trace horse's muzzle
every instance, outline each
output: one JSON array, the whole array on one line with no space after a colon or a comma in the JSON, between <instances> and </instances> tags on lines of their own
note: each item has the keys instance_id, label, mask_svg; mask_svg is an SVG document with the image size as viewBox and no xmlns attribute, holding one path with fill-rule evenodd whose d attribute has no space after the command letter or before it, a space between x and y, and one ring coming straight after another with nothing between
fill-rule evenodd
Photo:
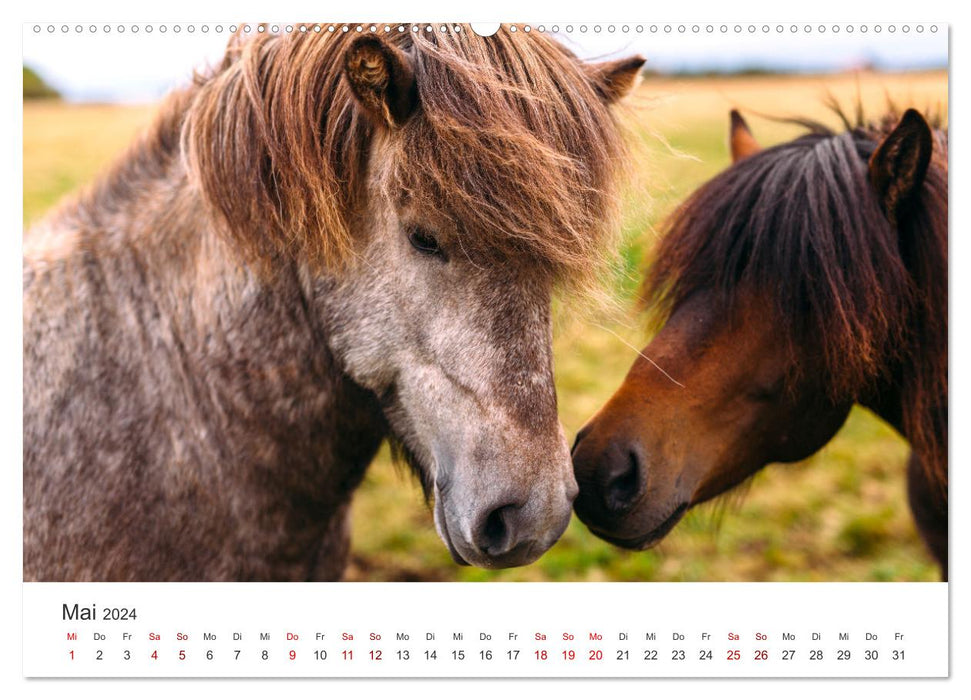
<instances>
[{"instance_id":1,"label":"horse's muzzle","mask_svg":"<svg viewBox=\"0 0 971 700\"><path fill-rule=\"evenodd\" d=\"M507 568L526 565L534 561L556 542L569 524L573 499L577 490L572 486L566 493L546 499L533 497L521 503L511 499L498 499L486 506L462 515L453 514L441 498L436 499L436 520L440 535L457 563L473 565L489 569Z\"/></svg>"}]
</instances>

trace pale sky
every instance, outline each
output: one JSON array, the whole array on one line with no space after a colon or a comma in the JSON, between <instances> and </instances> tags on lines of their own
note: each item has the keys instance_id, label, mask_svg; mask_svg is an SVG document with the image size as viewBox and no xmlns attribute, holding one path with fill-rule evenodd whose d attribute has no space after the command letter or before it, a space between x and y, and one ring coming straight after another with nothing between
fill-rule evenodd
<instances>
[{"instance_id":1,"label":"pale sky","mask_svg":"<svg viewBox=\"0 0 971 700\"><path fill-rule=\"evenodd\" d=\"M840 25L837 34L829 24L821 34L816 23L808 34L801 23L793 33L789 23L778 33L776 25L757 24L755 33L748 32L749 23L727 24L725 34L717 23L709 35L706 25L625 25L613 25L614 31L608 32L609 25L587 25L584 33L576 23L568 34L565 25L557 27L559 37L584 58L619 56L639 52L648 58L648 67L664 72L680 70L728 70L752 68L805 72L827 72L851 69L869 64L884 70L910 70L946 67L948 60L948 29L946 25L909 25L906 34L902 25L881 25L879 34L871 23L864 34L861 25ZM204 34L200 23L189 34L188 25L167 25L164 35L156 23L149 34L144 23L136 34L129 23L121 34L115 24L107 35L101 24L93 34L87 24L79 34L73 24L65 34L58 24L50 34L46 24L36 33L32 24L24 27L24 61L71 101L152 102L173 88L188 81L194 69L219 61L230 33L226 24L218 34L212 24Z\"/></svg>"}]
</instances>

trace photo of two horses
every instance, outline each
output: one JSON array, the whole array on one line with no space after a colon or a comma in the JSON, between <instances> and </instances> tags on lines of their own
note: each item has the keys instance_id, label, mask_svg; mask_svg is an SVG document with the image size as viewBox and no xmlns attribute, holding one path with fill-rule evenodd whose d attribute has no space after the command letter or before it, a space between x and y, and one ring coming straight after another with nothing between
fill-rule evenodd
<instances>
[{"instance_id":1,"label":"photo of two horses","mask_svg":"<svg viewBox=\"0 0 971 700\"><path fill-rule=\"evenodd\" d=\"M596 551L592 580L646 580L645 561L664 579L663 559L678 547L654 549L694 507L731 492L773 463L802 463L862 424L858 406L880 418L880 434L847 457L846 473L860 474L860 460L879 461L893 498L853 481L836 485L861 512L872 495L907 539L882 522L861 534L847 526L828 539L860 543L847 557L864 560L880 547L895 552L892 580L947 578L948 143L945 111L885 99L880 115L835 111L839 128L808 117L775 124L787 137L764 148L740 111L703 109L732 164L683 179L684 196L664 204L664 176L645 158L643 122L663 123L664 107L637 103L651 89L640 53L587 61L554 35L503 29L486 38L463 25L430 30L234 35L221 61L172 92L85 174L41 186L43 205L28 199L34 176L57 171L37 145L60 137L83 153L84 107L25 103L25 218L35 211L23 239L24 443L24 579L28 581L311 581L497 575L522 567L553 580L575 580L574 568ZM357 538L375 530L410 554L424 546L411 531L434 533L441 572L367 576ZM571 300L599 299L626 263L634 301L658 328L645 346L620 337L643 321L625 308L610 327L562 310ZM372 506L376 465L392 459L412 472L420 494L395 474L386 500ZM563 383L582 359L577 404L565 409ZM639 208L661 197L659 224L645 224ZM812 566L777 564L785 577L809 577ZM564 410L585 415L578 430L566 432ZM601 336L623 355L583 345ZM874 451L881 439L893 445L889 462ZM815 534L828 525L794 519ZM680 153L669 173L693 164ZM397 522L402 502L418 514Z\"/></svg>"}]
</instances>

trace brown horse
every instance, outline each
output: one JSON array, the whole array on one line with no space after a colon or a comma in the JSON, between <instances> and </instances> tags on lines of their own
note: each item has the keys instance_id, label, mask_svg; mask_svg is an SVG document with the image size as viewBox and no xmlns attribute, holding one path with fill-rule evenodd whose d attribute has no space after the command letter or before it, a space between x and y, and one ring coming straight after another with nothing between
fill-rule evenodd
<instances>
[{"instance_id":1,"label":"brown horse","mask_svg":"<svg viewBox=\"0 0 971 700\"><path fill-rule=\"evenodd\" d=\"M821 448L840 428L854 402L871 408L912 443L908 480L911 507L921 534L947 576L947 141L945 133L933 130L918 112L910 109L901 118L887 117L878 125L847 124L847 132L837 134L809 121L810 135L761 151L738 113L732 115L731 145L735 164L700 188L673 215L645 285L644 301L660 309L667 322L635 362L622 386L580 433L572 455L580 491L575 510L593 532L616 545L642 550L663 538L689 508L733 488L768 463L800 461Z\"/></svg>"},{"instance_id":2,"label":"brown horse","mask_svg":"<svg viewBox=\"0 0 971 700\"><path fill-rule=\"evenodd\" d=\"M436 527L456 561L490 568L527 564L549 548L567 526L576 489L568 449L557 415L551 356L551 293L560 280L582 285L609 252L623 139L610 107L633 86L643 58L587 65L547 36L503 31L484 39L463 26L444 32L395 26L390 33L296 33L233 41L219 66L167 100L156 123L103 178L26 234L24 264L24 577L29 580L164 580L339 579L348 551L347 517L351 496L384 438L412 465L433 501Z\"/></svg>"}]
</instances>

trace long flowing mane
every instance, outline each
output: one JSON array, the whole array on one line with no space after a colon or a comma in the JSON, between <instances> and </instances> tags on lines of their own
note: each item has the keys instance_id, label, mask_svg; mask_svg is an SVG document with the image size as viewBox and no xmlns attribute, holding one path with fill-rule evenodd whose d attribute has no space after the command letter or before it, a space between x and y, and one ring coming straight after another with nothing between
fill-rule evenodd
<instances>
[{"instance_id":1,"label":"long flowing mane","mask_svg":"<svg viewBox=\"0 0 971 700\"><path fill-rule=\"evenodd\" d=\"M393 139L393 169L386 178L387 194L441 225L440 236L458 236L463 251L473 259L511 260L579 288L595 281L607 263L619 207L619 177L624 169L625 140L590 67L549 36L503 30L485 38L463 25L428 32L425 25L394 25L379 37L408 54L414 62L419 108ZM154 124L103 177L61 212L88 230L99 228L97 217L120 209L152 180L180 176L172 170L179 166L198 189L217 226L251 260L259 264L300 257L314 268L338 271L354 261L354 225L368 211L363 196L375 140L385 136L358 106L344 74L343 55L357 31L318 32L309 30L234 36L220 64L196 75L191 85L168 96Z\"/></svg>"},{"instance_id":2,"label":"long flowing mane","mask_svg":"<svg viewBox=\"0 0 971 700\"><path fill-rule=\"evenodd\" d=\"M797 369L800 357L819 356L834 400L856 400L879 381L898 382L902 387L903 426L916 451L934 456L935 481L946 484L947 386L947 140L944 132L935 129L934 156L915 210L896 227L890 224L868 180L867 161L897 119L892 113L873 125L851 124L841 134L804 120L811 133L748 157L708 182L681 205L670 217L643 290L644 302L657 305L663 318L695 292L709 290L722 316L729 317L739 292L752 292L774 304L780 335L788 345Z\"/></svg>"},{"instance_id":3,"label":"long flowing mane","mask_svg":"<svg viewBox=\"0 0 971 700\"><path fill-rule=\"evenodd\" d=\"M503 30L483 38L464 25L445 32L393 25L381 38L412 56L418 91L418 112L399 130L387 193L444 225L443 235L455 234L468 255L518 259L563 278L583 278L602 256L616 210L614 174L622 160L622 141L615 121L582 62L548 36ZM343 53L357 32L307 32L234 40L220 66L209 75L199 77L185 116L181 146L191 173L241 246L256 258L265 259L281 254L298 255L325 268L338 269L352 257L352 227L365 208L362 198L376 128L357 106L343 72Z\"/></svg>"}]
</instances>

